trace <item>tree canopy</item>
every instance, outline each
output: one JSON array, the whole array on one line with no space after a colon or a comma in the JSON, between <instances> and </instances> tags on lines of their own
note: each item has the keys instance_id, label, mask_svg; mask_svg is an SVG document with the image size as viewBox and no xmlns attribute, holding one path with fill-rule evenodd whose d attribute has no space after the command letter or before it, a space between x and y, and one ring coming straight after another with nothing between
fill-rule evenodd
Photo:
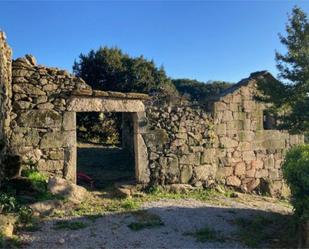
<instances>
[{"instance_id":1,"label":"tree canopy","mask_svg":"<svg viewBox=\"0 0 309 249\"><path fill-rule=\"evenodd\" d=\"M178 92L182 95L188 95L188 97L192 100L197 101L201 101L205 100L211 96L213 96L217 95L223 91L225 89L231 86L233 84L232 83L221 81L215 81L201 82L196 80L186 79L173 79L172 81L176 88Z\"/></svg>"},{"instance_id":2,"label":"tree canopy","mask_svg":"<svg viewBox=\"0 0 309 249\"><path fill-rule=\"evenodd\" d=\"M287 51L284 55L276 51L277 67L279 71L279 77L282 82L259 82L260 89L265 96L264 101L273 103L271 110L273 113L277 114L279 121L278 123L280 128L288 129L297 132L309 132L309 25L307 15L299 7L294 7L286 25L286 36L280 34L279 36L281 43L286 47Z\"/></svg>"},{"instance_id":3,"label":"tree canopy","mask_svg":"<svg viewBox=\"0 0 309 249\"><path fill-rule=\"evenodd\" d=\"M98 50L92 50L87 54L80 54L79 60L74 62L73 70L76 75L82 78L95 89L104 90L128 92L139 92L148 93L160 89L170 92L175 92L175 89L170 80L167 76L163 67L157 67L153 60L147 60L142 56L136 57L132 57L125 53L123 53L121 49L117 48L100 47Z\"/></svg>"}]
</instances>

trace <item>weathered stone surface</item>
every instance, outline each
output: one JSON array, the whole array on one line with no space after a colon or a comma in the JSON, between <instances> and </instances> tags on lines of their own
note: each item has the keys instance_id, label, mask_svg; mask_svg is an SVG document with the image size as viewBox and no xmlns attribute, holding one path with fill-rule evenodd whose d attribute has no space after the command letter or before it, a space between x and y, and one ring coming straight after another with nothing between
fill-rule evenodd
<instances>
[{"instance_id":1,"label":"weathered stone surface","mask_svg":"<svg viewBox=\"0 0 309 249\"><path fill-rule=\"evenodd\" d=\"M241 181L238 177L234 176L229 176L228 178L227 176L226 182L228 186L232 186L239 187L241 185Z\"/></svg>"},{"instance_id":2,"label":"weathered stone surface","mask_svg":"<svg viewBox=\"0 0 309 249\"><path fill-rule=\"evenodd\" d=\"M26 53L25 57L32 66L36 66L37 62L35 57L33 55L27 54Z\"/></svg>"},{"instance_id":3,"label":"weathered stone surface","mask_svg":"<svg viewBox=\"0 0 309 249\"><path fill-rule=\"evenodd\" d=\"M61 116L58 112L51 110L30 110L25 112L21 112L18 121L19 124L24 127L35 127L42 128L57 127L61 127L62 122L62 118Z\"/></svg>"},{"instance_id":4,"label":"weathered stone surface","mask_svg":"<svg viewBox=\"0 0 309 249\"><path fill-rule=\"evenodd\" d=\"M240 142L238 147L237 150L242 151L247 151L251 150L252 146L253 145L248 142Z\"/></svg>"},{"instance_id":5,"label":"weathered stone surface","mask_svg":"<svg viewBox=\"0 0 309 249\"><path fill-rule=\"evenodd\" d=\"M167 157L167 164L166 173L169 174L176 176L179 175L179 165L178 158L175 156L171 157Z\"/></svg>"},{"instance_id":6,"label":"weathered stone surface","mask_svg":"<svg viewBox=\"0 0 309 249\"><path fill-rule=\"evenodd\" d=\"M264 165L266 169L270 169L274 168L275 164L275 161L272 155L271 155L265 160Z\"/></svg>"},{"instance_id":7,"label":"weathered stone surface","mask_svg":"<svg viewBox=\"0 0 309 249\"><path fill-rule=\"evenodd\" d=\"M167 132L163 129L157 129L153 130L148 133L143 135L143 137L145 140L145 142L148 146L153 147L165 145L168 141L168 136Z\"/></svg>"},{"instance_id":8,"label":"weathered stone surface","mask_svg":"<svg viewBox=\"0 0 309 249\"><path fill-rule=\"evenodd\" d=\"M216 151L217 153L216 149L212 148L213 149L207 149L203 151L201 162L202 164L215 163L217 162L217 158Z\"/></svg>"},{"instance_id":9,"label":"weathered stone surface","mask_svg":"<svg viewBox=\"0 0 309 249\"><path fill-rule=\"evenodd\" d=\"M216 104L215 102L215 111L223 111L227 109L227 107L225 103L221 102L217 102Z\"/></svg>"},{"instance_id":10,"label":"weathered stone surface","mask_svg":"<svg viewBox=\"0 0 309 249\"><path fill-rule=\"evenodd\" d=\"M135 99L129 100L107 99L92 97L94 98L82 98L74 97L76 98L72 98L68 105L67 109L68 111L83 112L139 112L143 112L145 109L143 102L139 100L133 100Z\"/></svg>"},{"instance_id":11,"label":"weathered stone surface","mask_svg":"<svg viewBox=\"0 0 309 249\"><path fill-rule=\"evenodd\" d=\"M227 137L222 137L220 140L221 143L224 148L233 148L238 146L238 141L235 140Z\"/></svg>"},{"instance_id":12,"label":"weathered stone surface","mask_svg":"<svg viewBox=\"0 0 309 249\"><path fill-rule=\"evenodd\" d=\"M180 158L180 164L195 165L200 165L201 161L200 163L200 153L193 153L195 154L182 155Z\"/></svg>"},{"instance_id":13,"label":"weathered stone surface","mask_svg":"<svg viewBox=\"0 0 309 249\"><path fill-rule=\"evenodd\" d=\"M192 168L193 167L189 165L185 165L183 166L182 166L181 170L180 179L181 183L188 183L192 177L193 172Z\"/></svg>"},{"instance_id":14,"label":"weathered stone surface","mask_svg":"<svg viewBox=\"0 0 309 249\"><path fill-rule=\"evenodd\" d=\"M40 159L37 166L38 170L51 172L55 172L60 171L62 170L64 165L64 161L62 160L48 160Z\"/></svg>"},{"instance_id":15,"label":"weathered stone surface","mask_svg":"<svg viewBox=\"0 0 309 249\"><path fill-rule=\"evenodd\" d=\"M31 96L37 96L46 95L46 93L39 88L31 84L20 84L20 89L22 89L24 93L26 93Z\"/></svg>"},{"instance_id":16,"label":"weathered stone surface","mask_svg":"<svg viewBox=\"0 0 309 249\"><path fill-rule=\"evenodd\" d=\"M138 182L144 184L145 184L149 183L150 179L150 170L148 166L148 153L146 145L144 140L141 134L136 134L136 138L134 141L135 154L136 172L136 177Z\"/></svg>"},{"instance_id":17,"label":"weathered stone surface","mask_svg":"<svg viewBox=\"0 0 309 249\"><path fill-rule=\"evenodd\" d=\"M53 160L64 160L64 151L60 150L53 150L55 151L50 151L49 154L50 159Z\"/></svg>"},{"instance_id":18,"label":"weathered stone surface","mask_svg":"<svg viewBox=\"0 0 309 249\"><path fill-rule=\"evenodd\" d=\"M43 91L50 92L54 91L59 88L58 87L56 84L51 84L53 83L45 85L43 87Z\"/></svg>"},{"instance_id":19,"label":"weathered stone surface","mask_svg":"<svg viewBox=\"0 0 309 249\"><path fill-rule=\"evenodd\" d=\"M259 160L253 160L251 163L253 169L262 169L264 164L263 161L258 159Z\"/></svg>"},{"instance_id":20,"label":"weathered stone surface","mask_svg":"<svg viewBox=\"0 0 309 249\"><path fill-rule=\"evenodd\" d=\"M0 234L6 238L11 238L13 236L14 226L16 222L16 218L14 216L10 215L8 215L0 214Z\"/></svg>"},{"instance_id":21,"label":"weathered stone surface","mask_svg":"<svg viewBox=\"0 0 309 249\"><path fill-rule=\"evenodd\" d=\"M222 122L223 120L223 122L227 122L227 125L231 124L229 123L233 121L233 116L231 111L227 110L223 112Z\"/></svg>"},{"instance_id":22,"label":"weathered stone surface","mask_svg":"<svg viewBox=\"0 0 309 249\"><path fill-rule=\"evenodd\" d=\"M86 189L80 186L78 186L64 179L57 177L50 177L48 183L48 189L51 193L56 195L60 195L72 202L75 203L79 203L83 201L84 201L88 194Z\"/></svg>"},{"instance_id":23,"label":"weathered stone surface","mask_svg":"<svg viewBox=\"0 0 309 249\"><path fill-rule=\"evenodd\" d=\"M54 132L49 132L44 135L43 136L40 143L40 148L44 149L47 148L53 148L68 147L76 145L75 131L63 131L59 132L58 131Z\"/></svg>"},{"instance_id":24,"label":"weathered stone surface","mask_svg":"<svg viewBox=\"0 0 309 249\"><path fill-rule=\"evenodd\" d=\"M246 161L251 161L256 159L256 156L254 152L252 151L244 151L243 154L243 160Z\"/></svg>"},{"instance_id":25,"label":"weathered stone surface","mask_svg":"<svg viewBox=\"0 0 309 249\"><path fill-rule=\"evenodd\" d=\"M214 178L216 174L216 170L217 168L213 165L209 164L205 164L205 165L198 166L194 168L194 169L196 176L197 179L202 181L206 181L210 178Z\"/></svg>"},{"instance_id":26,"label":"weathered stone surface","mask_svg":"<svg viewBox=\"0 0 309 249\"><path fill-rule=\"evenodd\" d=\"M231 167L224 167L224 174L225 176L229 176L233 175L233 168Z\"/></svg>"},{"instance_id":27,"label":"weathered stone surface","mask_svg":"<svg viewBox=\"0 0 309 249\"><path fill-rule=\"evenodd\" d=\"M264 178L268 177L268 171L264 169L260 169L256 171L255 176L257 178Z\"/></svg>"},{"instance_id":28,"label":"weathered stone surface","mask_svg":"<svg viewBox=\"0 0 309 249\"><path fill-rule=\"evenodd\" d=\"M14 103L14 107L16 110L20 110L29 109L31 107L32 103L28 101L19 101Z\"/></svg>"},{"instance_id":29,"label":"weathered stone surface","mask_svg":"<svg viewBox=\"0 0 309 249\"><path fill-rule=\"evenodd\" d=\"M243 180L242 183L243 184L242 189L246 192L251 192L256 189L259 185L260 183L260 179L252 178L247 178Z\"/></svg>"},{"instance_id":30,"label":"weathered stone surface","mask_svg":"<svg viewBox=\"0 0 309 249\"><path fill-rule=\"evenodd\" d=\"M239 138L241 142L246 142L244 141L250 142L254 140L254 132L250 131L243 131L239 132Z\"/></svg>"},{"instance_id":31,"label":"weathered stone surface","mask_svg":"<svg viewBox=\"0 0 309 249\"><path fill-rule=\"evenodd\" d=\"M64 112L63 115L63 121L62 125L64 130L67 131L75 130L76 128L76 113L74 112Z\"/></svg>"},{"instance_id":32,"label":"weathered stone surface","mask_svg":"<svg viewBox=\"0 0 309 249\"><path fill-rule=\"evenodd\" d=\"M216 133L219 135L225 135L226 133L226 123L220 123L222 124L218 124L216 127Z\"/></svg>"},{"instance_id":33,"label":"weathered stone surface","mask_svg":"<svg viewBox=\"0 0 309 249\"><path fill-rule=\"evenodd\" d=\"M240 176L244 175L246 171L246 166L244 162L241 162L237 164L235 168L235 175Z\"/></svg>"},{"instance_id":34,"label":"weathered stone surface","mask_svg":"<svg viewBox=\"0 0 309 249\"><path fill-rule=\"evenodd\" d=\"M37 109L48 110L52 110L54 107L55 106L51 103L41 103L43 104L39 104L35 107L37 107Z\"/></svg>"},{"instance_id":35,"label":"weathered stone surface","mask_svg":"<svg viewBox=\"0 0 309 249\"><path fill-rule=\"evenodd\" d=\"M64 148L64 162L63 177L67 180L72 181L70 182L76 183L77 179L76 180L77 164L77 158L76 141L76 134L75 131L73 132L75 135L71 137L72 141L72 146L67 146L69 147Z\"/></svg>"}]
</instances>

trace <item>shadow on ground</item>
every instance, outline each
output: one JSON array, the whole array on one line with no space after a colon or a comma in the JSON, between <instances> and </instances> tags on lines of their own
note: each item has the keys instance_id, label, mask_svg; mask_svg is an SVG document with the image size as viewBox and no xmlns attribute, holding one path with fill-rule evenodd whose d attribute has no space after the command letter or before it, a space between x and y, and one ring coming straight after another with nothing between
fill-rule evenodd
<instances>
[{"instance_id":1,"label":"shadow on ground","mask_svg":"<svg viewBox=\"0 0 309 249\"><path fill-rule=\"evenodd\" d=\"M243 208L215 207L208 204L192 200L162 200L157 202L146 203L141 211L130 211L114 214L105 214L101 216L93 216L66 218L61 228L56 227L60 219L52 219L43 223L39 231L33 232L23 232L22 237L26 244L25 248L56 248L74 249L79 248L83 249L100 248L246 248L250 247L273 248L297 248L296 239L292 224L292 216L252 209ZM137 223L139 229L133 229Z\"/></svg>"}]
</instances>

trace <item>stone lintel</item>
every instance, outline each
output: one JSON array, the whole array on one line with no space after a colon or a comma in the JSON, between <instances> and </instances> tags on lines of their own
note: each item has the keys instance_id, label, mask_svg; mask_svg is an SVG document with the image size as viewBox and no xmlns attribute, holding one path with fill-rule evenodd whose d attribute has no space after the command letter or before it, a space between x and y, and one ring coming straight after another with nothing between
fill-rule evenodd
<instances>
[{"instance_id":1,"label":"stone lintel","mask_svg":"<svg viewBox=\"0 0 309 249\"><path fill-rule=\"evenodd\" d=\"M150 98L149 95L141 93L136 93L132 92L128 93L120 92L108 91L94 90L90 92L91 91L84 92L86 91L84 91L77 90L72 93L75 96L87 96L91 95L94 97L102 97L120 99L124 99L122 100L129 99L136 99L145 100Z\"/></svg>"},{"instance_id":2,"label":"stone lintel","mask_svg":"<svg viewBox=\"0 0 309 249\"><path fill-rule=\"evenodd\" d=\"M141 112L145 111L145 108L143 103L141 100L129 99L122 100L118 99L109 99L102 97L73 97L69 102L67 109L68 111L79 112Z\"/></svg>"}]
</instances>

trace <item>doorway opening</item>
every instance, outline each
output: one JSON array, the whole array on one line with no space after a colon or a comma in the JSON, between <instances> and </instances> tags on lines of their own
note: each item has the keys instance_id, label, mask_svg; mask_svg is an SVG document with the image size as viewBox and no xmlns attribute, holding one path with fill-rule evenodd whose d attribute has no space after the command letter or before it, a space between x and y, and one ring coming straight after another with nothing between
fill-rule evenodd
<instances>
[{"instance_id":1,"label":"doorway opening","mask_svg":"<svg viewBox=\"0 0 309 249\"><path fill-rule=\"evenodd\" d=\"M131 113L110 112L76 112L77 153L77 183L81 185L95 189L102 189L113 186L115 183L124 182L134 182L135 178L134 138L133 119Z\"/></svg>"}]
</instances>

